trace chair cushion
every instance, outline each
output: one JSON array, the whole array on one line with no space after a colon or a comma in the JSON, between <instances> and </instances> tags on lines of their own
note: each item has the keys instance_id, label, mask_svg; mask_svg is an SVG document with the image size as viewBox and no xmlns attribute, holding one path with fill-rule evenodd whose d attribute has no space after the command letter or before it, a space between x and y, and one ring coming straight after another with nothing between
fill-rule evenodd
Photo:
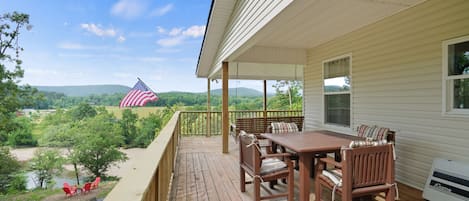
<instances>
[{"instance_id":1,"label":"chair cushion","mask_svg":"<svg viewBox=\"0 0 469 201\"><path fill-rule=\"evenodd\" d=\"M262 163L260 171L261 174L266 174L278 171L279 170L281 170L287 167L287 164L286 164L282 161L280 159L274 158L270 158L262 160Z\"/></svg>"},{"instance_id":2,"label":"chair cushion","mask_svg":"<svg viewBox=\"0 0 469 201\"><path fill-rule=\"evenodd\" d=\"M331 181L336 185L338 185L340 187L342 184L342 171L339 169L331 169L329 170L322 170L322 175L323 175Z\"/></svg>"},{"instance_id":3,"label":"chair cushion","mask_svg":"<svg viewBox=\"0 0 469 201\"><path fill-rule=\"evenodd\" d=\"M387 144L387 140L385 139L381 140L376 140L372 141L368 140L361 140L351 141L349 145L349 148L368 147L366 146L379 146Z\"/></svg>"},{"instance_id":4,"label":"chair cushion","mask_svg":"<svg viewBox=\"0 0 469 201\"><path fill-rule=\"evenodd\" d=\"M299 130L296 124L297 123L293 123L277 122L272 122L271 125L272 129L272 133L286 133L299 132Z\"/></svg>"},{"instance_id":5,"label":"chair cushion","mask_svg":"<svg viewBox=\"0 0 469 201\"><path fill-rule=\"evenodd\" d=\"M368 138L372 140L380 140L387 139L387 134L389 130L389 128L379 127L375 126L361 125L357 128L358 135L359 137L363 137Z\"/></svg>"}]
</instances>

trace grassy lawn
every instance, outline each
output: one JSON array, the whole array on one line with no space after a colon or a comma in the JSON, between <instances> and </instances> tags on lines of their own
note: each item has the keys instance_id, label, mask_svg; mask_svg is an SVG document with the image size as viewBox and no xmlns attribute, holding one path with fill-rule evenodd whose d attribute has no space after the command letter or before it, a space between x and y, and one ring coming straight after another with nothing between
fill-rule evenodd
<instances>
[{"instance_id":1,"label":"grassy lawn","mask_svg":"<svg viewBox=\"0 0 469 201\"><path fill-rule=\"evenodd\" d=\"M160 110L162 110L166 107L133 107L135 108L131 108L133 113L137 113L139 118L146 117L151 113L154 113ZM125 110L120 108L117 106L106 106L105 108L110 112L114 114L118 119L122 118L122 111Z\"/></svg>"},{"instance_id":2,"label":"grassy lawn","mask_svg":"<svg viewBox=\"0 0 469 201\"><path fill-rule=\"evenodd\" d=\"M99 188L94 190L87 194L79 194L69 198L66 197L62 189L57 189L37 190L33 191L9 195L0 195L0 200L5 201L51 201L67 200L72 201L91 200L94 198L104 198L113 188L117 183L116 181L112 181L108 182L101 182Z\"/></svg>"}]
</instances>

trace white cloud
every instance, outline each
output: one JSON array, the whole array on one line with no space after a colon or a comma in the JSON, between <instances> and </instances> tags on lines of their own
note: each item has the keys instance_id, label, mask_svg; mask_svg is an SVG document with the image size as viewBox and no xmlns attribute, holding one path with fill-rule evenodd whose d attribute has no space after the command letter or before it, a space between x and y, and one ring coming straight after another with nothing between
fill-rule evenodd
<instances>
[{"instance_id":1,"label":"white cloud","mask_svg":"<svg viewBox=\"0 0 469 201\"><path fill-rule=\"evenodd\" d=\"M150 15L153 16L162 16L166 14L167 13L172 10L173 6L173 4L168 4L162 7L159 7L153 10Z\"/></svg>"},{"instance_id":2,"label":"white cloud","mask_svg":"<svg viewBox=\"0 0 469 201\"><path fill-rule=\"evenodd\" d=\"M157 44L164 47L170 47L179 45L183 43L184 39L184 37L178 36L177 37L173 37L161 39L157 41Z\"/></svg>"},{"instance_id":3,"label":"white cloud","mask_svg":"<svg viewBox=\"0 0 469 201\"><path fill-rule=\"evenodd\" d=\"M117 3L112 6L111 10L111 14L120 17L127 19L134 19L140 16L145 12L146 8L146 3L140 0L119 0Z\"/></svg>"},{"instance_id":4,"label":"white cloud","mask_svg":"<svg viewBox=\"0 0 469 201\"><path fill-rule=\"evenodd\" d=\"M182 34L185 36L189 36L195 38L203 36L205 32L205 25L201 26L194 25L194 26L189 27L188 29L184 30Z\"/></svg>"},{"instance_id":5,"label":"white cloud","mask_svg":"<svg viewBox=\"0 0 469 201\"><path fill-rule=\"evenodd\" d=\"M159 26L155 27L157 28L157 32L161 34L167 33L166 32L166 31L163 27Z\"/></svg>"},{"instance_id":6,"label":"white cloud","mask_svg":"<svg viewBox=\"0 0 469 201\"><path fill-rule=\"evenodd\" d=\"M89 24L86 23L84 23L80 25L82 29L86 30L87 31L98 36L103 36L112 37L116 36L117 31L112 28L106 29L104 29L100 27L102 26L91 23Z\"/></svg>"},{"instance_id":7,"label":"white cloud","mask_svg":"<svg viewBox=\"0 0 469 201\"><path fill-rule=\"evenodd\" d=\"M183 30L182 28L175 28L171 29L171 30L168 34L168 35L173 36L177 36L181 34Z\"/></svg>"},{"instance_id":8,"label":"white cloud","mask_svg":"<svg viewBox=\"0 0 469 201\"><path fill-rule=\"evenodd\" d=\"M186 29L177 27L178 28L172 28L168 33L164 28L157 26L157 31L162 34L166 34L171 37L164 38L157 41L157 44L164 47L168 47L175 46L179 45L183 43L189 38L195 38L202 37L204 34L205 30L205 26L202 26L194 25Z\"/></svg>"},{"instance_id":9,"label":"white cloud","mask_svg":"<svg viewBox=\"0 0 469 201\"><path fill-rule=\"evenodd\" d=\"M124 36L120 35L117 39L118 42L121 43L125 41L126 39Z\"/></svg>"}]
</instances>

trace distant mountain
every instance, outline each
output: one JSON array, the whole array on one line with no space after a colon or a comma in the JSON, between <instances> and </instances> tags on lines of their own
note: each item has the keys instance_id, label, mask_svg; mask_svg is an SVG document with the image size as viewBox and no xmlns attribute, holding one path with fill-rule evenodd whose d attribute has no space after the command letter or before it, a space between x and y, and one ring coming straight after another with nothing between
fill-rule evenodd
<instances>
[{"instance_id":1,"label":"distant mountain","mask_svg":"<svg viewBox=\"0 0 469 201\"><path fill-rule=\"evenodd\" d=\"M40 91L49 92L62 93L68 96L76 97L80 97L92 95L112 94L119 93L127 93L131 88L127 86L119 85L84 85L82 86L34 86ZM263 96L263 92L254 89L242 87L237 88L229 88L229 96L250 97L256 97ZM197 93L176 91L166 92L162 92L160 93L156 91L157 95L168 94L175 94L184 95L197 94L205 94L208 92L203 92ZM211 95L222 95L222 89L215 89L211 91ZM268 96L272 96L275 94L268 94Z\"/></svg>"},{"instance_id":2,"label":"distant mountain","mask_svg":"<svg viewBox=\"0 0 469 201\"><path fill-rule=\"evenodd\" d=\"M250 97L263 96L263 92L253 89L249 88L241 87L237 88L229 88L228 92L229 94L229 96L239 96ZM222 89L213 89L215 90L211 90L211 95L222 95ZM205 91L204 93L206 93Z\"/></svg>"},{"instance_id":3,"label":"distant mountain","mask_svg":"<svg viewBox=\"0 0 469 201\"><path fill-rule=\"evenodd\" d=\"M66 94L64 95L68 96L88 96L93 94L96 95L106 94L123 93L127 93L131 88L127 86L119 85L85 85L81 86L32 86L38 89L40 91L53 92Z\"/></svg>"}]
</instances>

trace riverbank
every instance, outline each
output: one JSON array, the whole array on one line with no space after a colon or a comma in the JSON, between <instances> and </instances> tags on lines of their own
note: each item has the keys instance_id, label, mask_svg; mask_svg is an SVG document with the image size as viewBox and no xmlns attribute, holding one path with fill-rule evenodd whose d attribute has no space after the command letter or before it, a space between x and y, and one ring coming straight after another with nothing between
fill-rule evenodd
<instances>
[{"instance_id":1,"label":"riverbank","mask_svg":"<svg viewBox=\"0 0 469 201\"><path fill-rule=\"evenodd\" d=\"M131 149L119 149L127 155L128 159L128 160L124 162L120 162L110 168L106 173L109 176L121 177L126 174L126 173L131 167L137 157L137 156L142 155L145 149L141 148L133 148ZM34 156L34 152L39 148L35 147L33 148L28 148L12 149L11 152L19 161L24 162L31 160ZM69 171L74 171L73 166L68 164L69 165L64 165L64 168ZM66 149L60 149L62 153L66 153Z\"/></svg>"}]
</instances>

